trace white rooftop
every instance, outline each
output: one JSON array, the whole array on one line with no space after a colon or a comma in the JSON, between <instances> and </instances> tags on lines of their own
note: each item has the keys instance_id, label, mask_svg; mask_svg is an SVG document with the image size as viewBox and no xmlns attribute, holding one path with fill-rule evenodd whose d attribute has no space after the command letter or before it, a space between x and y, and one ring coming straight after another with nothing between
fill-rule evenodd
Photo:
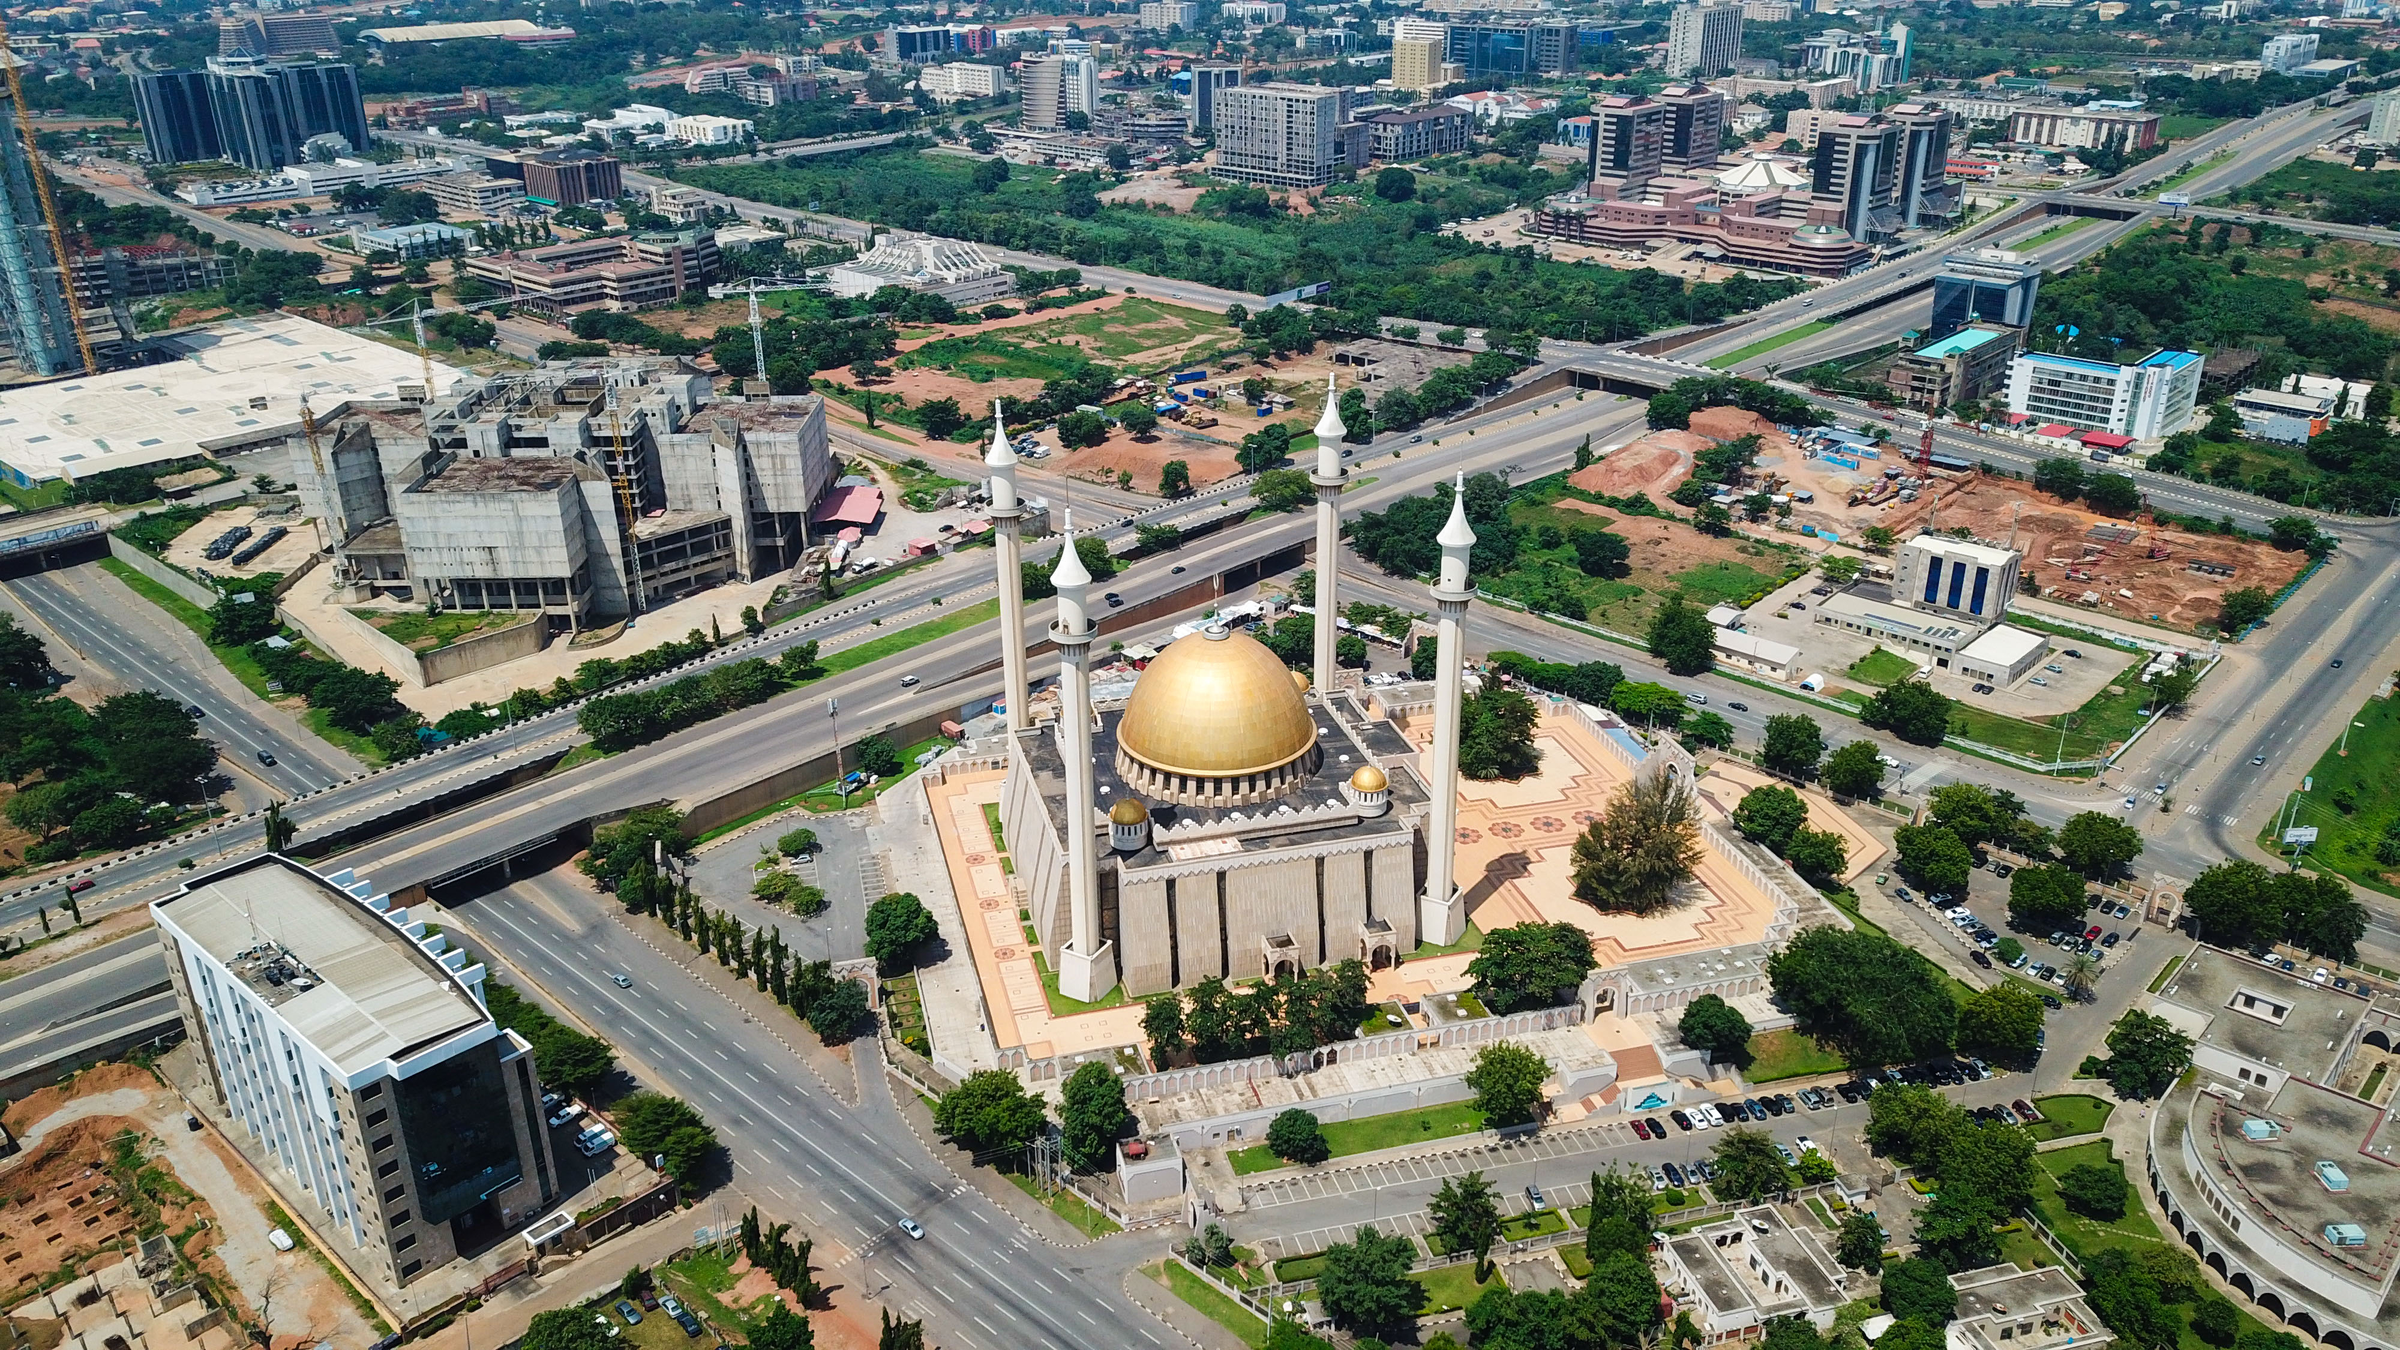
<instances>
[{"instance_id":1,"label":"white rooftop","mask_svg":"<svg viewBox=\"0 0 2400 1350\"><path fill-rule=\"evenodd\" d=\"M0 462L30 484L280 440L299 431L299 397L305 392L320 411L347 399L395 400L402 384L419 385L424 377L416 354L289 314L274 313L214 323L159 343L182 359L93 377L79 376L0 391ZM436 388L443 388L461 372L437 361L433 367Z\"/></svg>"},{"instance_id":2,"label":"white rooftop","mask_svg":"<svg viewBox=\"0 0 2400 1350\"><path fill-rule=\"evenodd\" d=\"M2045 648L2048 640L2042 634L2001 624L1982 634L1958 653L1963 658L1985 661L1997 667L2008 668L2027 655Z\"/></svg>"},{"instance_id":3,"label":"white rooftop","mask_svg":"<svg viewBox=\"0 0 2400 1350\"><path fill-rule=\"evenodd\" d=\"M1798 648L1735 629L1719 627L1714 630L1713 644L1717 649L1773 664L1787 666L1797 663L1801 654Z\"/></svg>"},{"instance_id":4,"label":"white rooftop","mask_svg":"<svg viewBox=\"0 0 2400 1350\"><path fill-rule=\"evenodd\" d=\"M282 1019L344 1072L355 1073L489 1023L485 1010L441 964L375 911L299 865L270 858L207 879L154 906L154 912L174 931L228 968L264 943L279 947L315 975L317 983L274 1004Z\"/></svg>"},{"instance_id":5,"label":"white rooftop","mask_svg":"<svg viewBox=\"0 0 2400 1350\"><path fill-rule=\"evenodd\" d=\"M1908 541L1903 547L1935 551L1946 558L1961 558L1997 567L2003 567L2019 555L2010 550L1990 545L1936 535L1922 535Z\"/></svg>"}]
</instances>

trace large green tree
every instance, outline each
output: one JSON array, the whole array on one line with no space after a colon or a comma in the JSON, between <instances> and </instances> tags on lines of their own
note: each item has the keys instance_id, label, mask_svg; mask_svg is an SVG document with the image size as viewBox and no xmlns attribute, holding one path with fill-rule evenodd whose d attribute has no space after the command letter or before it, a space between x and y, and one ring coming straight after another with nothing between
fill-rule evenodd
<instances>
[{"instance_id":1,"label":"large green tree","mask_svg":"<svg viewBox=\"0 0 2400 1350\"><path fill-rule=\"evenodd\" d=\"M1359 1228L1352 1242L1334 1244L1325 1251L1317 1286L1318 1299L1337 1326L1358 1336L1391 1337L1409 1330L1424 1296L1424 1288L1407 1277L1416 1256L1412 1242L1399 1236L1385 1237L1372 1224Z\"/></svg>"},{"instance_id":2,"label":"large green tree","mask_svg":"<svg viewBox=\"0 0 2400 1350\"><path fill-rule=\"evenodd\" d=\"M1699 860L1697 804L1692 790L1673 774L1650 774L1622 787L1572 845L1570 861L1575 897L1605 912L1653 913L1671 904L1676 887L1691 875Z\"/></svg>"},{"instance_id":3,"label":"large green tree","mask_svg":"<svg viewBox=\"0 0 2400 1350\"><path fill-rule=\"evenodd\" d=\"M1783 776L1804 781L1815 778L1826 753L1826 745L1822 729L1814 718L1801 714L1780 714L1767 718L1759 762L1768 769Z\"/></svg>"},{"instance_id":4,"label":"large green tree","mask_svg":"<svg viewBox=\"0 0 2400 1350\"><path fill-rule=\"evenodd\" d=\"M937 1128L956 1143L978 1157L1010 1154L1030 1143L1043 1129L1047 1114L1040 1099L1029 1094L1016 1074L1000 1070L979 1070L937 1100L932 1112Z\"/></svg>"},{"instance_id":5,"label":"large green tree","mask_svg":"<svg viewBox=\"0 0 2400 1350\"><path fill-rule=\"evenodd\" d=\"M1915 1062L1950 1050L1958 1012L1937 971L1923 957L1880 933L1821 925L1803 930L1767 963L1770 983L1780 1004L1794 1015L1796 1028L1836 1052L1855 1070Z\"/></svg>"},{"instance_id":6,"label":"large green tree","mask_svg":"<svg viewBox=\"0 0 2400 1350\"><path fill-rule=\"evenodd\" d=\"M1591 1173L1591 1198L1585 1244L1586 1258L1596 1265L1618 1251L1645 1258L1649 1248L1656 1204L1651 1180L1639 1169L1612 1162L1606 1170Z\"/></svg>"},{"instance_id":7,"label":"large green tree","mask_svg":"<svg viewBox=\"0 0 2400 1350\"><path fill-rule=\"evenodd\" d=\"M1948 826L1935 824L1919 826L1901 826L1895 832L1897 866L1902 875L1922 887L1929 895L1952 896L1964 894L1975 861L1968 847Z\"/></svg>"},{"instance_id":8,"label":"large green tree","mask_svg":"<svg viewBox=\"0 0 2400 1350\"><path fill-rule=\"evenodd\" d=\"M1754 1030L1745 1015L1714 993L1699 995L1687 1005L1678 1024L1678 1034L1687 1046L1704 1051L1713 1062L1746 1067L1749 1060L1748 1045Z\"/></svg>"},{"instance_id":9,"label":"large green tree","mask_svg":"<svg viewBox=\"0 0 2400 1350\"><path fill-rule=\"evenodd\" d=\"M1860 719L1866 726L1886 730L1912 744L1931 747L1941 745L1946 734L1954 701L1921 682L1909 680L1886 687L1869 698L1861 708Z\"/></svg>"},{"instance_id":10,"label":"large green tree","mask_svg":"<svg viewBox=\"0 0 2400 1350\"><path fill-rule=\"evenodd\" d=\"M1498 1238L1502 1219L1495 1190L1479 1170L1460 1177L1446 1178L1427 1204L1434 1232L1452 1252L1472 1251L1480 1273L1485 1267L1493 1244Z\"/></svg>"},{"instance_id":11,"label":"large green tree","mask_svg":"<svg viewBox=\"0 0 2400 1350\"><path fill-rule=\"evenodd\" d=\"M2038 1052L2045 1009L2031 989L2015 980L2005 980L1971 994L1960 1006L1957 1034L1958 1049L2001 1063L2027 1064Z\"/></svg>"},{"instance_id":12,"label":"large green tree","mask_svg":"<svg viewBox=\"0 0 2400 1350\"><path fill-rule=\"evenodd\" d=\"M1576 925L1565 923L1528 923L1495 929L1485 935L1483 945L1467 966L1479 1000L1494 1014L1555 1005L1565 1000L1596 964L1589 935Z\"/></svg>"},{"instance_id":13,"label":"large green tree","mask_svg":"<svg viewBox=\"0 0 2400 1350\"><path fill-rule=\"evenodd\" d=\"M1846 743L1827 756L1820 769L1820 778L1825 788L1838 796L1855 800L1879 797L1884 768L1881 762L1881 752L1872 741L1857 740Z\"/></svg>"},{"instance_id":14,"label":"large green tree","mask_svg":"<svg viewBox=\"0 0 2400 1350\"><path fill-rule=\"evenodd\" d=\"M2059 831L2056 843L2059 854L2067 865L2094 879L2104 880L2118 876L2142 852L2142 837L2134 827L2106 813L2085 810L2070 817Z\"/></svg>"},{"instance_id":15,"label":"large green tree","mask_svg":"<svg viewBox=\"0 0 2400 1350\"><path fill-rule=\"evenodd\" d=\"M1732 814L1732 823L1743 836L1780 856L1787 850L1794 835L1806 825L1808 812L1804 800L1790 788L1775 784L1766 784L1746 792Z\"/></svg>"},{"instance_id":16,"label":"large green tree","mask_svg":"<svg viewBox=\"0 0 2400 1350\"><path fill-rule=\"evenodd\" d=\"M2112 1028L2106 1039L2109 1057L2104 1063L2105 1076L2121 1095L2130 1098L2147 1098L2163 1092L2190 1063L2193 1041L2164 1018L2137 1009L2128 1011Z\"/></svg>"},{"instance_id":17,"label":"large green tree","mask_svg":"<svg viewBox=\"0 0 2400 1350\"><path fill-rule=\"evenodd\" d=\"M1482 1048L1465 1077L1465 1083L1475 1094L1474 1107L1485 1114L1488 1126L1498 1128L1524 1124L1536 1120L1543 1104L1542 1087L1552 1072L1548 1063L1540 1054L1503 1040Z\"/></svg>"},{"instance_id":18,"label":"large green tree","mask_svg":"<svg viewBox=\"0 0 2400 1350\"><path fill-rule=\"evenodd\" d=\"M1788 1189L1792 1180L1789 1166L1783 1161L1774 1140L1763 1131L1737 1127L1718 1137L1710 1154L1719 1174L1710 1182L1719 1198L1738 1198L1751 1201Z\"/></svg>"},{"instance_id":19,"label":"large green tree","mask_svg":"<svg viewBox=\"0 0 2400 1350\"><path fill-rule=\"evenodd\" d=\"M910 893L886 894L868 907L864 920L866 954L875 959L884 970L899 969L910 954L937 934L938 927L931 913L915 895Z\"/></svg>"},{"instance_id":20,"label":"large green tree","mask_svg":"<svg viewBox=\"0 0 2400 1350\"><path fill-rule=\"evenodd\" d=\"M2083 878L2070 868L2049 866L2026 866L2018 868L2009 878L2009 911L2012 925L2030 934L2053 933L2080 922L2088 907Z\"/></svg>"},{"instance_id":21,"label":"large green tree","mask_svg":"<svg viewBox=\"0 0 2400 1350\"><path fill-rule=\"evenodd\" d=\"M1062 1084L1060 1114L1063 1153L1069 1166L1081 1171L1100 1171L1114 1163L1114 1146L1133 1119L1125 1103L1123 1082L1109 1065L1095 1061L1080 1065Z\"/></svg>"},{"instance_id":22,"label":"large green tree","mask_svg":"<svg viewBox=\"0 0 2400 1350\"><path fill-rule=\"evenodd\" d=\"M1713 669L1714 628L1702 612L1676 596L1654 614L1647 629L1647 644L1650 654L1664 663L1672 675L1685 676L1703 674Z\"/></svg>"},{"instance_id":23,"label":"large green tree","mask_svg":"<svg viewBox=\"0 0 2400 1350\"><path fill-rule=\"evenodd\" d=\"M1538 770L1542 755L1533 743L1540 713L1532 701L1519 692L1492 683L1463 701L1458 766L1465 777L1480 781L1521 780Z\"/></svg>"}]
</instances>

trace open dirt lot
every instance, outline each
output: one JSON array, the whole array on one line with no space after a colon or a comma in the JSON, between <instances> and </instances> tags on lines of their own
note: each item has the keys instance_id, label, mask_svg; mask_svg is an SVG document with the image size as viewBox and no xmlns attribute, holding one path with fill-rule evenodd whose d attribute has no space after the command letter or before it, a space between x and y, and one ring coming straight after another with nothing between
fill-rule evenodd
<instances>
[{"instance_id":1,"label":"open dirt lot","mask_svg":"<svg viewBox=\"0 0 2400 1350\"><path fill-rule=\"evenodd\" d=\"M1662 498L1688 479L1697 453L1712 444L1708 439L1683 430L1662 430L1649 433L1617 449L1606 452L1600 460L1570 476L1569 483L1582 490L1615 497L1624 497L1638 491L1657 499Z\"/></svg>"},{"instance_id":2,"label":"open dirt lot","mask_svg":"<svg viewBox=\"0 0 2400 1350\"><path fill-rule=\"evenodd\" d=\"M2061 503L2020 482L1977 475L1941 497L1939 524L1945 529L1965 527L1981 538L2006 542L2012 535L2025 556L2024 571L2051 598L2072 601L2089 590L2100 595L2100 608L2186 630L2215 618L2225 592L2253 586L2278 593L2308 566L2305 553L2278 551L2263 541L2159 527L2146 516L2129 523ZM1885 523L1904 536L1928 519L1932 506L1922 500L1894 511ZM2094 526L2136 529L2139 537L2122 543L2092 537ZM2217 576L2191 570L2195 561L2233 569L2231 577ZM2169 554L2159 561L2146 557L2155 545Z\"/></svg>"},{"instance_id":3,"label":"open dirt lot","mask_svg":"<svg viewBox=\"0 0 2400 1350\"><path fill-rule=\"evenodd\" d=\"M166 561L188 572L204 569L219 577L251 577L271 572L288 574L298 569L315 549L317 540L314 526L298 514L262 520L254 507L237 506L211 513L175 539L167 548ZM287 534L247 564L236 566L230 557L211 561L203 553L214 538L238 526L249 526L255 532L236 547L236 552L255 544L277 525L287 529Z\"/></svg>"},{"instance_id":4,"label":"open dirt lot","mask_svg":"<svg viewBox=\"0 0 2400 1350\"><path fill-rule=\"evenodd\" d=\"M245 1163L212 1132L186 1129L183 1102L145 1070L114 1063L89 1071L67 1084L37 1092L7 1109L6 1123L24 1137L24 1151L0 1170L0 1190L11 1202L0 1210L0 1265L11 1288L29 1284L71 1262L104 1264L136 1237L160 1232L174 1237L180 1260L235 1298L235 1316L253 1323L263 1306L278 1350L308 1344L366 1345L377 1337L334 1279L303 1252L277 1252L266 1239L274 1224L263 1207L272 1199Z\"/></svg>"}]
</instances>

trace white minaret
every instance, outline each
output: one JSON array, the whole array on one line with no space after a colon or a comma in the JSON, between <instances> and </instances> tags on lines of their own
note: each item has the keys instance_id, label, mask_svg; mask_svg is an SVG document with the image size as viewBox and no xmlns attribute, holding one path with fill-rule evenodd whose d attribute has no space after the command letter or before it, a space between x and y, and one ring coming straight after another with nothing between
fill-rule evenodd
<instances>
[{"instance_id":1,"label":"white minaret","mask_svg":"<svg viewBox=\"0 0 2400 1350\"><path fill-rule=\"evenodd\" d=\"M1317 530L1314 638L1314 680L1320 698L1329 698L1334 687L1338 630L1338 570L1340 539L1340 497L1347 476L1340 449L1346 429L1338 413L1333 374L1328 374L1325 408L1316 426L1317 464L1311 479L1317 494Z\"/></svg>"},{"instance_id":2,"label":"white minaret","mask_svg":"<svg viewBox=\"0 0 2400 1350\"><path fill-rule=\"evenodd\" d=\"M1457 478L1451 515L1437 538L1441 551L1439 574L1430 594L1438 606L1435 710L1432 738L1426 754L1431 805L1427 826L1427 880L1419 918L1419 940L1443 946L1460 940L1465 926L1465 905L1455 886L1459 748L1463 717L1463 621L1472 590L1469 578L1469 555L1476 538L1465 516L1462 472Z\"/></svg>"},{"instance_id":3,"label":"white minaret","mask_svg":"<svg viewBox=\"0 0 2400 1350\"><path fill-rule=\"evenodd\" d=\"M1097 631L1088 614L1087 594L1092 578L1076 551L1070 510L1063 520L1064 546L1052 578L1056 591L1057 617L1050 634L1061 655L1060 716L1061 751L1066 773L1066 817L1071 937L1057 960L1060 993L1081 1002L1096 1001L1116 983L1112 949L1099 934L1092 713L1087 654Z\"/></svg>"},{"instance_id":4,"label":"white minaret","mask_svg":"<svg viewBox=\"0 0 2400 1350\"><path fill-rule=\"evenodd\" d=\"M1009 731L1021 731L1029 725L1026 707L1028 682L1020 534L1023 511L1019 503L1015 475L1018 459L1006 435L1002 401L994 400L993 440L984 462L989 474L990 517L994 520L1001 615L1004 680L1002 695Z\"/></svg>"}]
</instances>

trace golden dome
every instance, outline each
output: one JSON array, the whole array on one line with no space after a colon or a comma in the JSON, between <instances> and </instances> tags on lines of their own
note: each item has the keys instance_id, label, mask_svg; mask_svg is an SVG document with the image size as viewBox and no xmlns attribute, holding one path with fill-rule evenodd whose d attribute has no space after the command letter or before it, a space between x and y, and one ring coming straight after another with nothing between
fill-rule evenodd
<instances>
[{"instance_id":1,"label":"golden dome","mask_svg":"<svg viewBox=\"0 0 2400 1350\"><path fill-rule=\"evenodd\" d=\"M1294 670L1290 672L1290 677L1297 690L1304 695L1310 690L1311 682L1309 677L1304 671Z\"/></svg>"},{"instance_id":2,"label":"golden dome","mask_svg":"<svg viewBox=\"0 0 2400 1350\"><path fill-rule=\"evenodd\" d=\"M1349 783L1354 790L1363 793L1380 792L1388 790L1388 778L1380 768L1372 764L1361 766L1350 778Z\"/></svg>"},{"instance_id":3,"label":"golden dome","mask_svg":"<svg viewBox=\"0 0 2400 1350\"><path fill-rule=\"evenodd\" d=\"M1139 825L1148 822L1149 814L1140 800L1133 796L1127 795L1119 798L1110 809L1109 818L1112 824L1122 826Z\"/></svg>"},{"instance_id":4,"label":"golden dome","mask_svg":"<svg viewBox=\"0 0 2400 1350\"><path fill-rule=\"evenodd\" d=\"M1120 748L1135 761L1165 773L1215 778L1261 773L1284 766L1309 754L1316 744L1316 728L1299 689L1279 658L1247 633L1213 627L1174 641L1141 673L1116 732Z\"/></svg>"}]
</instances>

